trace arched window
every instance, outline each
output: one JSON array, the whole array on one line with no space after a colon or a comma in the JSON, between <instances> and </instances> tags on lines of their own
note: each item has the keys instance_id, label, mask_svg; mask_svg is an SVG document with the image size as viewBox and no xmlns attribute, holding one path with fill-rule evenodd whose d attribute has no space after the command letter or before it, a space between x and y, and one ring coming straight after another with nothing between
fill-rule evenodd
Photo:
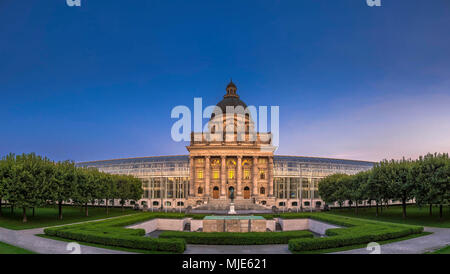
<instances>
[{"instance_id":1,"label":"arched window","mask_svg":"<svg viewBox=\"0 0 450 274\"><path fill-rule=\"evenodd\" d=\"M171 206L171 202L170 201L166 201L165 204L165 206Z\"/></svg>"},{"instance_id":2,"label":"arched window","mask_svg":"<svg viewBox=\"0 0 450 274\"><path fill-rule=\"evenodd\" d=\"M296 207L297 205L298 207L298 203L296 202L292 202L292 206Z\"/></svg>"},{"instance_id":3,"label":"arched window","mask_svg":"<svg viewBox=\"0 0 450 274\"><path fill-rule=\"evenodd\" d=\"M260 189L260 194L264 195L265 193L265 189L266 188L262 187Z\"/></svg>"},{"instance_id":4,"label":"arched window","mask_svg":"<svg viewBox=\"0 0 450 274\"><path fill-rule=\"evenodd\" d=\"M213 190L218 191L219 189L216 185L213 189Z\"/></svg>"},{"instance_id":5,"label":"arched window","mask_svg":"<svg viewBox=\"0 0 450 274\"><path fill-rule=\"evenodd\" d=\"M265 170L260 170L259 174L260 172L260 179L265 179Z\"/></svg>"},{"instance_id":6,"label":"arched window","mask_svg":"<svg viewBox=\"0 0 450 274\"><path fill-rule=\"evenodd\" d=\"M316 207L320 207L322 203L319 201L316 202Z\"/></svg>"},{"instance_id":7,"label":"arched window","mask_svg":"<svg viewBox=\"0 0 450 274\"><path fill-rule=\"evenodd\" d=\"M198 194L203 194L203 190L202 187L199 187L198 190Z\"/></svg>"},{"instance_id":8,"label":"arched window","mask_svg":"<svg viewBox=\"0 0 450 274\"><path fill-rule=\"evenodd\" d=\"M184 202L180 201L178 201L177 204L177 206L184 206Z\"/></svg>"},{"instance_id":9,"label":"arched window","mask_svg":"<svg viewBox=\"0 0 450 274\"><path fill-rule=\"evenodd\" d=\"M267 202L265 201L261 201L262 206L263 205L266 205Z\"/></svg>"},{"instance_id":10,"label":"arched window","mask_svg":"<svg viewBox=\"0 0 450 274\"><path fill-rule=\"evenodd\" d=\"M158 206L159 204L159 202L157 201L153 201L153 206Z\"/></svg>"},{"instance_id":11,"label":"arched window","mask_svg":"<svg viewBox=\"0 0 450 274\"><path fill-rule=\"evenodd\" d=\"M282 207L286 206L285 205L285 202L279 202L279 206Z\"/></svg>"},{"instance_id":12,"label":"arched window","mask_svg":"<svg viewBox=\"0 0 450 274\"><path fill-rule=\"evenodd\" d=\"M310 202L309 201L305 201L307 202L304 202L304 206L310 206Z\"/></svg>"}]
</instances>

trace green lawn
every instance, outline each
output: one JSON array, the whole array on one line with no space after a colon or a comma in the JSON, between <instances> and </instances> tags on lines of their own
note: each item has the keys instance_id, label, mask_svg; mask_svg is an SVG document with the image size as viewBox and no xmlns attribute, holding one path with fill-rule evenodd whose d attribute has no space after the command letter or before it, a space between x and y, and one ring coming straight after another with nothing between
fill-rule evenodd
<instances>
[{"instance_id":1,"label":"green lawn","mask_svg":"<svg viewBox=\"0 0 450 274\"><path fill-rule=\"evenodd\" d=\"M106 215L106 208L89 208L89 216L85 217L84 209L77 207L65 206L63 209L63 220L57 220L58 212L57 207L36 208L34 218L32 215L32 210L28 208L27 213L28 223L22 223L22 208L16 208L14 214L12 215L9 208L2 207L2 215L0 218L0 227L17 230L26 229L45 227L93 220L124 215L134 213L136 212L130 209L126 209L123 211L119 208L110 208L109 215Z\"/></svg>"},{"instance_id":2,"label":"green lawn","mask_svg":"<svg viewBox=\"0 0 450 274\"><path fill-rule=\"evenodd\" d=\"M27 250L14 246L1 242L0 243L0 254L33 254L35 253L28 250Z\"/></svg>"},{"instance_id":3,"label":"green lawn","mask_svg":"<svg viewBox=\"0 0 450 274\"><path fill-rule=\"evenodd\" d=\"M441 249L437 250L431 253L434 254L450 254L450 245L447 246Z\"/></svg>"},{"instance_id":4,"label":"green lawn","mask_svg":"<svg viewBox=\"0 0 450 274\"><path fill-rule=\"evenodd\" d=\"M415 225L435 227L450 228L450 210L449 206L444 206L443 211L443 217L441 221L439 218L439 207L433 207L433 215L429 216L429 206L420 207L413 205L409 205L407 208L407 219L402 219L402 210L401 206L390 206L387 208L383 208L383 213L379 212L380 213L378 217L375 216L376 211L375 207L369 208L358 208L358 214L355 214L355 209L333 209L328 213L339 215L361 218L375 220L398 223Z\"/></svg>"}]
</instances>

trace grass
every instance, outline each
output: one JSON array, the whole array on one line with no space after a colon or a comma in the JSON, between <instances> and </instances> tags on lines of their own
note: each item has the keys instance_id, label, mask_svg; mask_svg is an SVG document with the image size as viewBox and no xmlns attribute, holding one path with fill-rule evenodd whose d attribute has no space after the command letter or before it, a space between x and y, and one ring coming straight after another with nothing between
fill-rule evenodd
<instances>
[{"instance_id":1,"label":"grass","mask_svg":"<svg viewBox=\"0 0 450 274\"><path fill-rule=\"evenodd\" d=\"M0 243L0 254L34 254L34 252L24 249L14 246L1 242Z\"/></svg>"},{"instance_id":2,"label":"grass","mask_svg":"<svg viewBox=\"0 0 450 274\"><path fill-rule=\"evenodd\" d=\"M95 247L108 249L120 251L136 253L149 254L174 254L176 253L169 252L155 251L139 249L128 248L98 244L86 242L83 242L77 241L77 243L82 245ZM36 236L65 242L73 242L73 240L63 238L55 236L52 236L44 234L37 234Z\"/></svg>"},{"instance_id":3,"label":"grass","mask_svg":"<svg viewBox=\"0 0 450 274\"><path fill-rule=\"evenodd\" d=\"M430 253L433 254L450 254L450 245L447 246L441 249L437 250L433 252Z\"/></svg>"},{"instance_id":4,"label":"grass","mask_svg":"<svg viewBox=\"0 0 450 274\"><path fill-rule=\"evenodd\" d=\"M367 244L358 244L360 245L343 246L345 247L333 248L325 249L308 251L292 252L295 254L322 254L331 253L350 250L356 249L363 248L367 247ZM399 238L386 240L378 242L378 244L383 245L396 242L407 240L432 234L432 232L423 232L419 234L414 234Z\"/></svg>"},{"instance_id":5,"label":"grass","mask_svg":"<svg viewBox=\"0 0 450 274\"><path fill-rule=\"evenodd\" d=\"M406 219L403 219L401 206L390 206L387 208L383 208L383 213L379 212L380 213L378 217L375 216L376 212L376 207L368 208L358 208L358 214L355 214L355 209L334 209L328 213L332 214L367 219L374 220L397 223L415 225L446 228L450 228L450 210L449 206L443 206L443 216L442 221L439 217L439 207L435 206L433 208L433 215L429 216L429 206L420 207L413 205L409 205L407 208L407 215Z\"/></svg>"},{"instance_id":6,"label":"grass","mask_svg":"<svg viewBox=\"0 0 450 274\"><path fill-rule=\"evenodd\" d=\"M36 208L34 218L32 215L32 210L27 208L27 216L28 222L24 223L22 221L22 208L16 208L13 215L11 213L9 208L2 208L2 215L0 218L0 227L17 230L37 228L67 224L94 220L118 216L130 214L136 212L130 209L124 209L124 211L119 208L110 208L108 216L106 213L106 209L95 207L89 208L89 215L87 218L84 214L84 208L68 206L63 206L63 220L57 220L58 212L58 207L50 207Z\"/></svg>"}]
</instances>

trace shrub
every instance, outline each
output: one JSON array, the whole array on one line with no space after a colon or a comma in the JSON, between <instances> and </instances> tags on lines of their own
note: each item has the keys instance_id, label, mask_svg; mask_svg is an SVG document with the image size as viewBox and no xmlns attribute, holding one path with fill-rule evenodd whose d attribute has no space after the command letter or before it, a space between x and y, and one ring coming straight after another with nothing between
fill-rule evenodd
<instances>
[{"instance_id":1,"label":"shrub","mask_svg":"<svg viewBox=\"0 0 450 274\"><path fill-rule=\"evenodd\" d=\"M191 232L167 231L160 234L158 238L177 238L184 239L187 243L192 244L221 245L252 245L275 244L287 244L290 239L299 238L312 238L313 234L309 231L297 231L275 232L250 232L244 233L222 232Z\"/></svg>"},{"instance_id":2,"label":"shrub","mask_svg":"<svg viewBox=\"0 0 450 274\"><path fill-rule=\"evenodd\" d=\"M333 248L359 244L364 244L375 241L380 241L398 238L413 234L418 234L423 232L423 227L417 226L397 224L374 221L357 219L348 217L344 217L320 213L316 213L312 214L308 213L298 214L282 214L276 217L288 219L291 218L309 218L330 223L344 227L345 228L329 229L325 232L328 237L309 239L291 239L288 244L290 251L308 251L312 250Z\"/></svg>"}]
</instances>

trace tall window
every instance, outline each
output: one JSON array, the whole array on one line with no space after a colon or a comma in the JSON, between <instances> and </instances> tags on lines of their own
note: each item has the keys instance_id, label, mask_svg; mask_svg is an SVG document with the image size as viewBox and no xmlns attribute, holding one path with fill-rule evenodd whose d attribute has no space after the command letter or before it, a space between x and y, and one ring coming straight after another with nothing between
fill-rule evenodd
<instances>
[{"instance_id":1,"label":"tall window","mask_svg":"<svg viewBox=\"0 0 450 274\"><path fill-rule=\"evenodd\" d=\"M199 179L203 179L203 170L198 170L197 173L197 178Z\"/></svg>"},{"instance_id":2,"label":"tall window","mask_svg":"<svg viewBox=\"0 0 450 274\"><path fill-rule=\"evenodd\" d=\"M267 159L265 158L258 158L258 163L261 164L267 164Z\"/></svg>"},{"instance_id":3,"label":"tall window","mask_svg":"<svg viewBox=\"0 0 450 274\"><path fill-rule=\"evenodd\" d=\"M260 172L260 179L265 179L266 175L265 177L265 170L260 170L259 174Z\"/></svg>"},{"instance_id":4,"label":"tall window","mask_svg":"<svg viewBox=\"0 0 450 274\"><path fill-rule=\"evenodd\" d=\"M250 179L250 170L248 169L244 169L244 179Z\"/></svg>"},{"instance_id":5,"label":"tall window","mask_svg":"<svg viewBox=\"0 0 450 274\"><path fill-rule=\"evenodd\" d=\"M203 190L202 187L199 187L198 190L198 194L203 194Z\"/></svg>"},{"instance_id":6,"label":"tall window","mask_svg":"<svg viewBox=\"0 0 450 274\"><path fill-rule=\"evenodd\" d=\"M263 195L265 194L265 189L266 188L262 187L260 189L260 194Z\"/></svg>"},{"instance_id":7,"label":"tall window","mask_svg":"<svg viewBox=\"0 0 450 274\"><path fill-rule=\"evenodd\" d=\"M235 179L235 170L234 169L230 169L229 171L228 169L228 178L231 179Z\"/></svg>"},{"instance_id":8,"label":"tall window","mask_svg":"<svg viewBox=\"0 0 450 274\"><path fill-rule=\"evenodd\" d=\"M219 179L220 177L220 172L218 170L214 170L213 173L213 179Z\"/></svg>"}]
</instances>

